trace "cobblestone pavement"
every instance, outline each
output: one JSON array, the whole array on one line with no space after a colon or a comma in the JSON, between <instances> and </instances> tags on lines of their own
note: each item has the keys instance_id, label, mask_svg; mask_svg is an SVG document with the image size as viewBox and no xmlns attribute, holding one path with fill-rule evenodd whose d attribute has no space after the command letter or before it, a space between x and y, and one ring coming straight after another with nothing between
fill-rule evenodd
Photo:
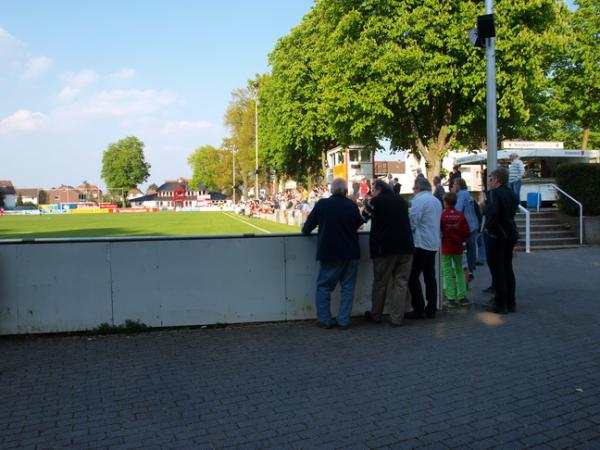
<instances>
[{"instance_id":1,"label":"cobblestone pavement","mask_svg":"<svg viewBox=\"0 0 600 450\"><path fill-rule=\"evenodd\" d=\"M141 448L305 448L600 448L600 248L588 248L518 256L518 313L500 317L475 308L441 314L437 319L412 322L395 329L385 325L370 325L357 318L349 331L323 330L308 322L184 331L162 331L130 336L10 338L0 340L0 448L110 449ZM477 271L471 297L479 302L487 299L478 293L490 281L484 267Z\"/></svg>"}]
</instances>

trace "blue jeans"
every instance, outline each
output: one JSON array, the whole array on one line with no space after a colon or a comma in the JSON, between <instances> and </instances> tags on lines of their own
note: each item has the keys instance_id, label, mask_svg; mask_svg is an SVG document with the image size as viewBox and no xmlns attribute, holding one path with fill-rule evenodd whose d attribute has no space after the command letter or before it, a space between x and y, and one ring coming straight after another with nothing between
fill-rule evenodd
<instances>
[{"instance_id":1,"label":"blue jeans","mask_svg":"<svg viewBox=\"0 0 600 450\"><path fill-rule=\"evenodd\" d=\"M477 255L477 241L479 233L478 229L471 232L471 236L466 243L467 262L468 268L471 273L476 269Z\"/></svg>"},{"instance_id":2,"label":"blue jeans","mask_svg":"<svg viewBox=\"0 0 600 450\"><path fill-rule=\"evenodd\" d=\"M520 193L522 182L522 180L520 179L516 181L510 183L510 187L515 194L520 204L521 199L520 197Z\"/></svg>"},{"instance_id":3,"label":"blue jeans","mask_svg":"<svg viewBox=\"0 0 600 450\"><path fill-rule=\"evenodd\" d=\"M484 240L483 234L479 232L477 232L477 254L478 252L477 262L481 264L486 264L487 260L486 255L486 246Z\"/></svg>"},{"instance_id":4,"label":"blue jeans","mask_svg":"<svg viewBox=\"0 0 600 450\"><path fill-rule=\"evenodd\" d=\"M346 326L350 324L350 320L354 295L354 291L357 277L358 260L338 260L330 262L321 262L320 269L317 281L316 296L316 304L317 318L319 322L326 326L331 326L331 310L330 306L331 294L339 281L341 284L341 301L337 317L337 323L341 326Z\"/></svg>"}]
</instances>

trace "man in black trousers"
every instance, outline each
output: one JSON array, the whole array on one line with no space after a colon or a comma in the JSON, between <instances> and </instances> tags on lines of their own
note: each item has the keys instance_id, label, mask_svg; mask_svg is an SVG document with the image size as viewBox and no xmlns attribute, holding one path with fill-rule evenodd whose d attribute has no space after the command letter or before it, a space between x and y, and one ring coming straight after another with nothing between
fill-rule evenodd
<instances>
[{"instance_id":1,"label":"man in black trousers","mask_svg":"<svg viewBox=\"0 0 600 450\"><path fill-rule=\"evenodd\" d=\"M516 311L515 293L516 287L515 278L512 265L513 250L519 238L519 234L514 219L519 203L514 193L508 186L508 171L502 167L491 172L488 184L490 190L488 194L488 201L486 211L485 231L488 235L489 241L489 264L493 282L496 292L496 296L490 309L493 313L503 314Z\"/></svg>"}]
</instances>

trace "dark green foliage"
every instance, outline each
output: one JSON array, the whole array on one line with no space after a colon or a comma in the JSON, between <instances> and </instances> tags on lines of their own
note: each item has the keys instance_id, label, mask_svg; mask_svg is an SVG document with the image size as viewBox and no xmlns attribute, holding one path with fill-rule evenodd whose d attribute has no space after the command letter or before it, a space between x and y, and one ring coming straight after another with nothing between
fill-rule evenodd
<instances>
[{"instance_id":1,"label":"dark green foliage","mask_svg":"<svg viewBox=\"0 0 600 450\"><path fill-rule=\"evenodd\" d=\"M558 186L583 204L583 214L587 216L593 216L600 215L600 164L573 163L559 166L556 175L556 179ZM560 209L567 214L575 216L579 214L579 210L577 205L568 199L561 198L559 205Z\"/></svg>"},{"instance_id":2,"label":"dark green foliage","mask_svg":"<svg viewBox=\"0 0 600 450\"><path fill-rule=\"evenodd\" d=\"M104 335L109 334L129 333L133 333L145 331L150 329L151 327L139 321L140 320L135 321L128 319L122 324L117 326L113 326L106 322L100 324L92 331L96 334Z\"/></svg>"}]
</instances>

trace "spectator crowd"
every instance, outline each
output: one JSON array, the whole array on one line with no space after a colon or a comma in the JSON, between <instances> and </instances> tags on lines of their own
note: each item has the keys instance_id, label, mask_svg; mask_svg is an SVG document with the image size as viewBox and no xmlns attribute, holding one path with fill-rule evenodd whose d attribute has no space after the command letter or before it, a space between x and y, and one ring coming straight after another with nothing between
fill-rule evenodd
<instances>
[{"instance_id":1,"label":"spectator crowd","mask_svg":"<svg viewBox=\"0 0 600 450\"><path fill-rule=\"evenodd\" d=\"M315 298L318 326L325 329L349 327L360 255L357 230L370 221L369 248L373 271L372 306L365 314L366 319L375 323L384 322L384 306L388 308L390 324L395 328L405 319L434 319L438 310L438 283L435 266L437 255L440 251L444 303L448 309L469 306L468 286L478 265L488 265L493 283L486 291L495 294L487 308L493 313L502 314L516 311L515 292L515 279L512 267L513 250L519 238L514 218L519 202L514 187L509 184L509 172L503 168L495 169L488 178L484 204L479 205L470 194L457 168L450 174L447 193L439 177L434 178L434 189L422 173L418 172L414 182L411 204L398 194L397 180L378 179L348 195L349 187L344 179L334 179L329 190L321 186L307 191L299 189L280 194L256 204L255 208L290 209L305 215L302 233L309 236L317 227L317 259L320 263ZM330 297L338 282L341 286L341 303L335 320L331 314ZM425 288L423 293L421 277Z\"/></svg>"}]
</instances>

